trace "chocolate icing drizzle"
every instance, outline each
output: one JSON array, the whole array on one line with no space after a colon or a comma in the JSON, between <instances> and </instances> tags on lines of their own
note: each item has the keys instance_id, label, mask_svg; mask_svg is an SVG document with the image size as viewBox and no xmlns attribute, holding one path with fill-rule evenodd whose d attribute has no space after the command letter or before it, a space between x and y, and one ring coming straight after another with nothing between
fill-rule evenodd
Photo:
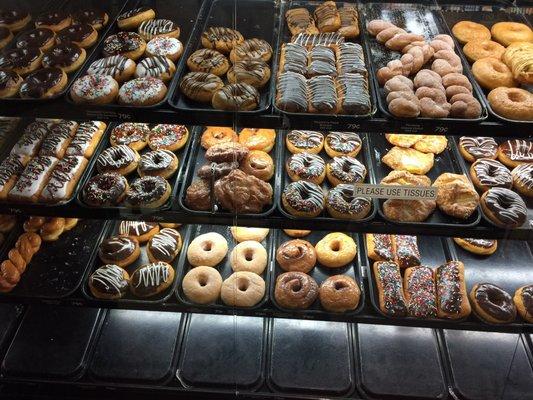
<instances>
[{"instance_id":1,"label":"chocolate icing drizzle","mask_svg":"<svg viewBox=\"0 0 533 400\"><path fill-rule=\"evenodd\" d=\"M342 156L338 157L335 157L331 160L328 163L332 175L344 183L359 183L363 182L366 176L367 171L365 166L360 162L356 158L348 156Z\"/></svg>"},{"instance_id":2,"label":"chocolate icing drizzle","mask_svg":"<svg viewBox=\"0 0 533 400\"><path fill-rule=\"evenodd\" d=\"M340 153L346 154L354 152L362 146L362 141L358 134L353 132L338 132L332 131L327 135L325 139L327 144L333 150Z\"/></svg>"},{"instance_id":3,"label":"chocolate icing drizzle","mask_svg":"<svg viewBox=\"0 0 533 400\"><path fill-rule=\"evenodd\" d=\"M84 158L80 156L66 156L56 164L44 189L42 195L45 199L58 201L61 200L66 200L66 191L68 186L75 178L75 174L81 167Z\"/></svg>"},{"instance_id":4,"label":"chocolate icing drizzle","mask_svg":"<svg viewBox=\"0 0 533 400\"><path fill-rule=\"evenodd\" d=\"M371 198L360 197L355 194L355 187L350 184L339 184L328 192L326 200L327 205L342 214L355 215L361 214L365 210L370 210L371 204Z\"/></svg>"},{"instance_id":5,"label":"chocolate icing drizzle","mask_svg":"<svg viewBox=\"0 0 533 400\"><path fill-rule=\"evenodd\" d=\"M325 196L320 186L311 182L300 180L302 181L293 182L286 186L283 193L284 198L289 205L296 210L302 212L309 212L313 213L323 209Z\"/></svg>"},{"instance_id":6,"label":"chocolate icing drizzle","mask_svg":"<svg viewBox=\"0 0 533 400\"><path fill-rule=\"evenodd\" d=\"M530 285L523 288L521 294L524 307L528 316L533 316L533 285Z\"/></svg>"},{"instance_id":7,"label":"chocolate icing drizzle","mask_svg":"<svg viewBox=\"0 0 533 400\"><path fill-rule=\"evenodd\" d=\"M115 236L104 239L100 244L99 247L99 253L101 258L103 258L114 261L121 261L125 259L133 254L137 246L136 242L131 238L124 236Z\"/></svg>"},{"instance_id":8,"label":"chocolate icing drizzle","mask_svg":"<svg viewBox=\"0 0 533 400\"><path fill-rule=\"evenodd\" d=\"M287 141L291 143L294 146L299 149L310 149L315 148L321 146L324 140L324 136L319 132L315 131L303 130L291 130L287 135Z\"/></svg>"},{"instance_id":9,"label":"chocolate icing drizzle","mask_svg":"<svg viewBox=\"0 0 533 400\"><path fill-rule=\"evenodd\" d=\"M25 156L15 154L11 154L1 162L0 167L0 190L3 190L6 184L11 178L15 176L19 176L23 171L25 166L24 163Z\"/></svg>"},{"instance_id":10,"label":"chocolate icing drizzle","mask_svg":"<svg viewBox=\"0 0 533 400\"><path fill-rule=\"evenodd\" d=\"M329 114L337 112L337 104L338 100L336 87L334 79L329 76L322 75L318 76L315 76L307 81L309 93L309 103L316 111L316 112Z\"/></svg>"},{"instance_id":11,"label":"chocolate icing drizzle","mask_svg":"<svg viewBox=\"0 0 533 400\"><path fill-rule=\"evenodd\" d=\"M121 55L115 55L96 60L92 63L88 69L87 73L94 75L110 75L116 77L123 73L129 66L133 65L133 61Z\"/></svg>"},{"instance_id":12,"label":"chocolate icing drizzle","mask_svg":"<svg viewBox=\"0 0 533 400\"><path fill-rule=\"evenodd\" d=\"M459 143L460 146L469 154L476 159L483 158L490 158L495 157L497 152L498 146L496 142L493 138L489 137L461 137Z\"/></svg>"}]
</instances>

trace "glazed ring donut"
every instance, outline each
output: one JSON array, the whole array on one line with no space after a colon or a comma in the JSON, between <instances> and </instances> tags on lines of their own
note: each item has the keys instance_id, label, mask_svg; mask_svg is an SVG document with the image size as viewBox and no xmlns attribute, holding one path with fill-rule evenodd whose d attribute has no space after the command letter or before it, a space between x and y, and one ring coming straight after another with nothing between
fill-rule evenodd
<instances>
[{"instance_id":1,"label":"glazed ring donut","mask_svg":"<svg viewBox=\"0 0 533 400\"><path fill-rule=\"evenodd\" d=\"M23 29L31 20L31 16L28 12L24 11L3 9L0 13L0 27L4 27L8 29L12 32L17 32Z\"/></svg>"},{"instance_id":2,"label":"glazed ring donut","mask_svg":"<svg viewBox=\"0 0 533 400\"><path fill-rule=\"evenodd\" d=\"M336 186L342 184L348 184L363 183L367 174L367 170L365 166L354 157L346 156L342 156L338 157L335 157L326 163L326 175L331 185Z\"/></svg>"},{"instance_id":3,"label":"glazed ring donut","mask_svg":"<svg viewBox=\"0 0 533 400\"><path fill-rule=\"evenodd\" d=\"M203 133L201 139L201 146L207 150L211 147L218 144L232 142L238 142L238 136L234 130L228 127L222 127L208 126Z\"/></svg>"},{"instance_id":4,"label":"glazed ring donut","mask_svg":"<svg viewBox=\"0 0 533 400\"><path fill-rule=\"evenodd\" d=\"M180 90L186 97L192 100L204 103L211 103L214 93L221 89L224 85L223 81L217 76L211 73L195 72L190 72L183 77L180 83Z\"/></svg>"},{"instance_id":5,"label":"glazed ring donut","mask_svg":"<svg viewBox=\"0 0 533 400\"><path fill-rule=\"evenodd\" d=\"M191 269L183 278L182 287L185 296L191 301L198 304L208 304L216 302L219 298L223 280L219 272L215 268L204 266L200 266Z\"/></svg>"},{"instance_id":6,"label":"glazed ring donut","mask_svg":"<svg viewBox=\"0 0 533 400\"><path fill-rule=\"evenodd\" d=\"M262 88L269 81L271 74L269 66L263 60L245 59L236 62L227 72L228 81L231 83L246 83L258 88Z\"/></svg>"},{"instance_id":7,"label":"glazed ring donut","mask_svg":"<svg viewBox=\"0 0 533 400\"><path fill-rule=\"evenodd\" d=\"M228 252L228 244L225 238L221 235L215 232L210 232L196 237L189 245L187 251L187 255L189 263L194 266L205 266L214 267L222 261Z\"/></svg>"},{"instance_id":8,"label":"glazed ring donut","mask_svg":"<svg viewBox=\"0 0 533 400\"><path fill-rule=\"evenodd\" d=\"M227 306L246 307L252 307L258 304L263 298L265 294L265 282L262 277L252 272L244 271L238 271L233 274L223 282L221 290L221 299Z\"/></svg>"},{"instance_id":9,"label":"glazed ring donut","mask_svg":"<svg viewBox=\"0 0 533 400\"><path fill-rule=\"evenodd\" d=\"M215 50L204 48L205 49L200 49L192 53L187 60L187 65L192 72L201 72L213 74L219 76L223 76L228 71L230 64L227 58L221 53Z\"/></svg>"},{"instance_id":10,"label":"glazed ring donut","mask_svg":"<svg viewBox=\"0 0 533 400\"><path fill-rule=\"evenodd\" d=\"M286 170L291 180L295 182L302 180L308 181L318 185L322 183L326 174L326 165L323 159L319 155L308 153L298 153L290 156L286 162Z\"/></svg>"},{"instance_id":11,"label":"glazed ring donut","mask_svg":"<svg viewBox=\"0 0 533 400\"><path fill-rule=\"evenodd\" d=\"M173 62L169 59L163 56L154 56L152 57L147 57L141 60L136 66L135 77L139 78L146 77L153 77L158 78L165 82L169 81L173 76L176 70L176 67Z\"/></svg>"},{"instance_id":12,"label":"glazed ring donut","mask_svg":"<svg viewBox=\"0 0 533 400\"><path fill-rule=\"evenodd\" d=\"M246 173L253 176L266 182L270 180L274 174L274 163L272 159L269 154L263 151L259 150L251 150L241 163L240 169Z\"/></svg>"},{"instance_id":13,"label":"glazed ring donut","mask_svg":"<svg viewBox=\"0 0 533 400\"><path fill-rule=\"evenodd\" d=\"M65 72L58 68L42 68L32 73L26 77L20 88L20 96L23 98L30 98L37 99L50 98L55 96L65 88L68 82L68 78Z\"/></svg>"},{"instance_id":14,"label":"glazed ring donut","mask_svg":"<svg viewBox=\"0 0 533 400\"><path fill-rule=\"evenodd\" d=\"M260 93L252 86L245 83L236 83L227 85L215 92L212 99L212 106L216 109L228 111L250 111L255 109L258 107L260 100Z\"/></svg>"},{"instance_id":15,"label":"glazed ring donut","mask_svg":"<svg viewBox=\"0 0 533 400\"><path fill-rule=\"evenodd\" d=\"M321 285L319 291L319 297L322 307L331 312L344 312L356 309L359 303L361 292L359 287L355 280L348 276L342 275L335 275L327 278Z\"/></svg>"},{"instance_id":16,"label":"glazed ring donut","mask_svg":"<svg viewBox=\"0 0 533 400\"><path fill-rule=\"evenodd\" d=\"M82 65L86 58L86 53L85 49L81 48L77 45L73 43L64 43L55 45L48 51L44 55L42 61L43 67L56 67L62 69L65 73L69 73L78 69Z\"/></svg>"},{"instance_id":17,"label":"glazed ring donut","mask_svg":"<svg viewBox=\"0 0 533 400\"><path fill-rule=\"evenodd\" d=\"M71 87L70 94L73 101L78 104L93 104L98 105L111 103L116 99L119 90L119 86L112 76L106 75L86 75L77 79Z\"/></svg>"},{"instance_id":18,"label":"glazed ring donut","mask_svg":"<svg viewBox=\"0 0 533 400\"><path fill-rule=\"evenodd\" d=\"M142 56L146 48L146 42L141 37L141 36L134 32L118 32L118 33L107 37L104 41L102 53L107 57L115 55L122 55L135 61Z\"/></svg>"},{"instance_id":19,"label":"glazed ring donut","mask_svg":"<svg viewBox=\"0 0 533 400\"><path fill-rule=\"evenodd\" d=\"M279 306L289 309L308 309L314 302L318 295L318 286L315 280L305 273L296 271L281 273L276 280L274 295L276 301Z\"/></svg>"},{"instance_id":20,"label":"glazed ring donut","mask_svg":"<svg viewBox=\"0 0 533 400\"><path fill-rule=\"evenodd\" d=\"M185 125L167 124L159 124L152 128L147 137L148 146L153 150L160 150L160 149L172 151L176 151L182 148L187 142L189 136L189 132Z\"/></svg>"},{"instance_id":21,"label":"glazed ring donut","mask_svg":"<svg viewBox=\"0 0 533 400\"><path fill-rule=\"evenodd\" d=\"M452 26L452 32L459 42L463 44L467 43L473 40L491 40L491 33L488 28L481 24L470 21L461 21Z\"/></svg>"},{"instance_id":22,"label":"glazed ring donut","mask_svg":"<svg viewBox=\"0 0 533 400\"><path fill-rule=\"evenodd\" d=\"M126 195L129 186L125 177L115 173L103 173L95 176L89 179L83 190L83 200L89 205L95 207L116 205L122 202Z\"/></svg>"},{"instance_id":23,"label":"glazed ring donut","mask_svg":"<svg viewBox=\"0 0 533 400\"><path fill-rule=\"evenodd\" d=\"M57 33L56 40L59 43L73 43L77 45L82 48L87 48L92 46L97 41L98 37L98 33L91 25L87 24L78 24L74 25L71 25L63 29Z\"/></svg>"},{"instance_id":24,"label":"glazed ring donut","mask_svg":"<svg viewBox=\"0 0 533 400\"><path fill-rule=\"evenodd\" d=\"M482 194L480 202L486 217L487 217L496 225L503 228L513 228L521 226L526 222L527 214L527 210L526 205L520 196L513 191L505 188L492 188Z\"/></svg>"},{"instance_id":25,"label":"glazed ring donut","mask_svg":"<svg viewBox=\"0 0 533 400\"><path fill-rule=\"evenodd\" d=\"M87 71L87 74L92 75L110 75L118 82L123 82L129 80L133 75L135 71L136 65L134 61L121 55L113 56L102 58L95 61L90 65Z\"/></svg>"},{"instance_id":26,"label":"glazed ring donut","mask_svg":"<svg viewBox=\"0 0 533 400\"><path fill-rule=\"evenodd\" d=\"M248 39L233 48L230 53L230 59L234 64L239 61L246 59L250 59L261 60L265 62L269 61L272 55L272 48L269 43L262 39L252 38L253 39Z\"/></svg>"},{"instance_id":27,"label":"glazed ring donut","mask_svg":"<svg viewBox=\"0 0 533 400\"><path fill-rule=\"evenodd\" d=\"M140 156L137 152L126 145L120 145L105 149L98 157L96 162L97 168L100 173L111 172L117 173L125 176L133 172L137 167L140 157Z\"/></svg>"},{"instance_id":28,"label":"glazed ring donut","mask_svg":"<svg viewBox=\"0 0 533 400\"><path fill-rule=\"evenodd\" d=\"M155 208L162 206L169 199L171 192L170 184L163 178L159 176L145 176L135 180L130 186L127 192L125 201L130 207Z\"/></svg>"},{"instance_id":29,"label":"glazed ring donut","mask_svg":"<svg viewBox=\"0 0 533 400\"><path fill-rule=\"evenodd\" d=\"M521 164L513 169L511 172L513 179L513 185L516 190L523 195L529 197L533 197L533 164Z\"/></svg>"},{"instance_id":30,"label":"glazed ring donut","mask_svg":"<svg viewBox=\"0 0 533 400\"><path fill-rule=\"evenodd\" d=\"M201 40L203 47L210 49L214 49L223 53L227 54L237 45L245 41L241 33L236 30L230 28L222 27L211 27L203 32L201 36Z\"/></svg>"},{"instance_id":31,"label":"glazed ring donut","mask_svg":"<svg viewBox=\"0 0 533 400\"><path fill-rule=\"evenodd\" d=\"M357 196L355 193L355 188L353 184L341 184L328 191L326 198L326 207L328 212L333 218L357 220L360 220L366 217L370 212L372 208L372 201L368 198Z\"/></svg>"},{"instance_id":32,"label":"glazed ring donut","mask_svg":"<svg viewBox=\"0 0 533 400\"><path fill-rule=\"evenodd\" d=\"M492 57L479 59L472 64L472 72L477 82L484 88L490 90L500 87L515 87L516 85L511 71L504 62Z\"/></svg>"},{"instance_id":33,"label":"glazed ring donut","mask_svg":"<svg viewBox=\"0 0 533 400\"><path fill-rule=\"evenodd\" d=\"M244 146L251 150L260 150L267 153L271 151L274 145L276 137L276 131L273 129L245 128L240 131L239 136L239 143Z\"/></svg>"},{"instance_id":34,"label":"glazed ring donut","mask_svg":"<svg viewBox=\"0 0 533 400\"><path fill-rule=\"evenodd\" d=\"M325 196L320 186L311 182L305 181L301 181L293 182L286 186L282 195L282 202L285 209L292 215L300 217L316 217L323 211L325 203Z\"/></svg>"},{"instance_id":35,"label":"glazed ring donut","mask_svg":"<svg viewBox=\"0 0 533 400\"><path fill-rule=\"evenodd\" d=\"M533 120L533 94L526 90L518 88L510 88L501 87L494 89L488 94L487 98L494 112L503 117L514 120L524 120L529 121Z\"/></svg>"},{"instance_id":36,"label":"glazed ring donut","mask_svg":"<svg viewBox=\"0 0 533 400\"><path fill-rule=\"evenodd\" d=\"M118 99L120 104L139 106L148 106L157 104L163 100L167 92L167 88L163 81L160 79L148 76L148 77L137 78L124 83L120 89L119 88Z\"/></svg>"},{"instance_id":37,"label":"glazed ring donut","mask_svg":"<svg viewBox=\"0 0 533 400\"><path fill-rule=\"evenodd\" d=\"M313 269L316 264L317 257L316 255L316 251L312 244L307 241L298 239L294 239L281 244L276 253L276 261L283 270L288 272L295 271L307 273Z\"/></svg>"},{"instance_id":38,"label":"glazed ring donut","mask_svg":"<svg viewBox=\"0 0 533 400\"><path fill-rule=\"evenodd\" d=\"M261 275L267 266L268 258L266 250L259 242L250 240L248 241L243 241L233 248L230 257L230 261L233 272L244 271L248 271L256 274Z\"/></svg>"},{"instance_id":39,"label":"glazed ring donut","mask_svg":"<svg viewBox=\"0 0 533 400\"><path fill-rule=\"evenodd\" d=\"M496 160L488 159L478 159L470 166L470 174L473 183L476 188L484 192L493 187L502 187L510 189L512 187L513 181L510 171L503 164Z\"/></svg>"},{"instance_id":40,"label":"glazed ring donut","mask_svg":"<svg viewBox=\"0 0 533 400\"><path fill-rule=\"evenodd\" d=\"M357 247L353 239L349 236L343 233L334 232L327 235L318 242L315 246L318 263L329 268L338 268L343 267L353 261L357 253Z\"/></svg>"},{"instance_id":41,"label":"glazed ring donut","mask_svg":"<svg viewBox=\"0 0 533 400\"><path fill-rule=\"evenodd\" d=\"M490 40L472 40L474 41L467 42L463 48L464 53L470 62L474 62L480 59L488 57L495 58L500 60L503 55L505 51L505 47L498 43Z\"/></svg>"},{"instance_id":42,"label":"glazed ring donut","mask_svg":"<svg viewBox=\"0 0 533 400\"><path fill-rule=\"evenodd\" d=\"M513 22L498 22L492 26L491 30L492 38L506 47L508 46L513 42L533 42L533 31L526 25L521 23Z\"/></svg>"}]
</instances>

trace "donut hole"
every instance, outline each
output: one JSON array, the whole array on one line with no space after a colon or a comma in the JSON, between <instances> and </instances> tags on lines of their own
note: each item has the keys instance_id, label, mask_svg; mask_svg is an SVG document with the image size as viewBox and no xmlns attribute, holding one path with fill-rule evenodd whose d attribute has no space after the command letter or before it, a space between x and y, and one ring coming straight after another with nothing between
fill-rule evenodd
<instances>
[{"instance_id":1,"label":"donut hole","mask_svg":"<svg viewBox=\"0 0 533 400\"><path fill-rule=\"evenodd\" d=\"M335 252L341 251L340 250L341 246L339 241L335 240L336 241L332 241L330 245L330 249Z\"/></svg>"},{"instance_id":2,"label":"donut hole","mask_svg":"<svg viewBox=\"0 0 533 400\"><path fill-rule=\"evenodd\" d=\"M342 281L338 281L334 283L334 289L337 290L341 290L347 287L348 287L346 283Z\"/></svg>"},{"instance_id":3,"label":"donut hole","mask_svg":"<svg viewBox=\"0 0 533 400\"><path fill-rule=\"evenodd\" d=\"M243 279L239 279L237 283L237 288L238 290L243 292L247 291L249 287L249 283L248 281Z\"/></svg>"},{"instance_id":4,"label":"donut hole","mask_svg":"<svg viewBox=\"0 0 533 400\"><path fill-rule=\"evenodd\" d=\"M212 250L212 242L208 241L204 242L203 242L201 246L204 251L208 252Z\"/></svg>"},{"instance_id":5,"label":"donut hole","mask_svg":"<svg viewBox=\"0 0 533 400\"><path fill-rule=\"evenodd\" d=\"M244 254L244 256L245 260L249 262L253 260L254 258L254 251L251 249L247 249Z\"/></svg>"},{"instance_id":6,"label":"donut hole","mask_svg":"<svg viewBox=\"0 0 533 400\"><path fill-rule=\"evenodd\" d=\"M293 283L290 288L292 292L298 292L302 290L302 286L301 282L298 281Z\"/></svg>"}]
</instances>

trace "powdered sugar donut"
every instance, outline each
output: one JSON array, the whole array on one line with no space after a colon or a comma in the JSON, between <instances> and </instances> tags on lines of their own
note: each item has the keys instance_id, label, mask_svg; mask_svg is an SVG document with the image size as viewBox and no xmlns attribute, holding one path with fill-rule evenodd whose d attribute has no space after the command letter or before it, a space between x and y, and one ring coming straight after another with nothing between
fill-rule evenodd
<instances>
[{"instance_id":1,"label":"powdered sugar donut","mask_svg":"<svg viewBox=\"0 0 533 400\"><path fill-rule=\"evenodd\" d=\"M160 79L165 82L171 79L175 72L176 68L173 62L169 59L163 56L156 56L152 57L148 57L139 62L136 67L135 75L137 78L142 77L155 77Z\"/></svg>"},{"instance_id":2,"label":"powdered sugar donut","mask_svg":"<svg viewBox=\"0 0 533 400\"><path fill-rule=\"evenodd\" d=\"M150 77L141 77L143 78L138 78L125 83L119 90L119 103L128 105L147 106L155 104L161 101L166 96L167 88L161 79Z\"/></svg>"},{"instance_id":3,"label":"powdered sugar donut","mask_svg":"<svg viewBox=\"0 0 533 400\"><path fill-rule=\"evenodd\" d=\"M134 61L122 55L116 55L99 59L93 62L86 72L91 75L110 75L118 82L123 82L130 79L134 74L136 65Z\"/></svg>"},{"instance_id":4,"label":"powdered sugar donut","mask_svg":"<svg viewBox=\"0 0 533 400\"><path fill-rule=\"evenodd\" d=\"M75 103L94 104L107 104L113 102L117 96L119 86L116 80L111 75L86 75L77 79L72 86L70 93L72 98Z\"/></svg>"},{"instance_id":5,"label":"powdered sugar donut","mask_svg":"<svg viewBox=\"0 0 533 400\"><path fill-rule=\"evenodd\" d=\"M146 56L164 56L168 58L173 61L177 61L183 52L183 46L181 42L176 38L164 37L155 37L148 42L146 48Z\"/></svg>"}]
</instances>

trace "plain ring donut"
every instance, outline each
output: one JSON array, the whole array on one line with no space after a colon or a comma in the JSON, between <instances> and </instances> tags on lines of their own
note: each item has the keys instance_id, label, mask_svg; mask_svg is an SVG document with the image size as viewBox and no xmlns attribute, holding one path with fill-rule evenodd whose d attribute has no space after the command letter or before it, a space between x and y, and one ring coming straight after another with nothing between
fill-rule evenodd
<instances>
[{"instance_id":1,"label":"plain ring donut","mask_svg":"<svg viewBox=\"0 0 533 400\"><path fill-rule=\"evenodd\" d=\"M495 113L505 118L508 118L514 120L520 120L533 121L533 94L526 90L518 88L514 88L498 87L490 92L487 97L488 100Z\"/></svg>"},{"instance_id":2,"label":"plain ring donut","mask_svg":"<svg viewBox=\"0 0 533 400\"><path fill-rule=\"evenodd\" d=\"M244 241L235 246L230 256L231 266L234 272L243 271L248 271L259 275L266 269L268 258L266 250L259 242L250 240L248 241Z\"/></svg>"},{"instance_id":3,"label":"plain ring donut","mask_svg":"<svg viewBox=\"0 0 533 400\"><path fill-rule=\"evenodd\" d=\"M221 290L221 298L224 303L229 306L244 307L251 307L257 305L263 298L265 294L265 281L258 275L252 272L244 271L238 271L233 274L223 282Z\"/></svg>"},{"instance_id":4,"label":"plain ring donut","mask_svg":"<svg viewBox=\"0 0 533 400\"><path fill-rule=\"evenodd\" d=\"M353 239L344 233L334 232L327 235L318 242L315 247L319 264L329 268L340 268L350 263L355 258L357 251L357 247Z\"/></svg>"},{"instance_id":5,"label":"plain ring donut","mask_svg":"<svg viewBox=\"0 0 533 400\"><path fill-rule=\"evenodd\" d=\"M186 297L191 301L198 304L208 304L216 302L219 298L222 285L222 278L219 272L215 268L204 266L199 266L190 270L183 279L182 286L183 291Z\"/></svg>"},{"instance_id":6,"label":"plain ring donut","mask_svg":"<svg viewBox=\"0 0 533 400\"><path fill-rule=\"evenodd\" d=\"M226 239L221 234L214 232L208 232L210 233L203 234L195 238L189 245L187 251L187 257L190 264L194 266L205 266L214 267L224 259L228 251L228 245Z\"/></svg>"}]
</instances>

